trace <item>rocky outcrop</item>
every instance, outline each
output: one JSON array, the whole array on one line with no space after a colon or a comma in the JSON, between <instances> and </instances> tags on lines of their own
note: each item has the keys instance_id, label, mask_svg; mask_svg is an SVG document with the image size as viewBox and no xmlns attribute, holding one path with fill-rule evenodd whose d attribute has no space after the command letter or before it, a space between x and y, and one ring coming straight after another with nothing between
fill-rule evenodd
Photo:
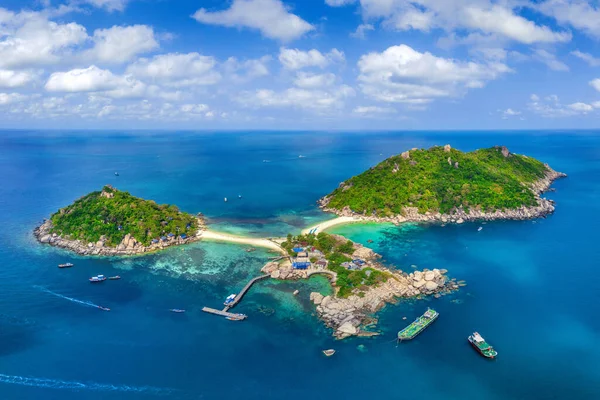
<instances>
[{"instance_id":1,"label":"rocky outcrop","mask_svg":"<svg viewBox=\"0 0 600 400\"><path fill-rule=\"evenodd\" d=\"M52 224L51 220L45 220L43 224L36 228L33 233L39 242L66 249L82 255L105 256L120 256L141 254L161 250L168 247L176 245L181 245L197 241L201 238L194 234L190 234L185 240L179 236L175 236L162 240L157 243L146 246L139 242L130 234L126 234L120 243L116 246L108 246L104 237L102 237L96 242L86 242L79 240L74 240L52 232ZM204 223L202 219L198 217L198 223L202 230Z\"/></svg>"},{"instance_id":2,"label":"rocky outcrop","mask_svg":"<svg viewBox=\"0 0 600 400\"><path fill-rule=\"evenodd\" d=\"M444 214L437 212L427 212L423 214L419 213L417 207L405 207L400 215L388 217L381 217L369 216L353 212L348 206L340 210L327 207L329 200L326 196L318 202L323 211L332 212L340 216L344 216L358 218L366 221L381 222L390 222L396 224L407 222L438 223L462 223L468 221L515 220L526 220L545 216L554 212L555 208L553 201L541 197L540 195L549 189L550 185L557 179L568 176L565 174L554 170L545 164L547 170L545 176L532 184L528 187L533 191L538 204L534 206L524 206L514 209L498 210L487 212L472 208L467 211L461 208L455 209L450 214Z\"/></svg>"},{"instance_id":3,"label":"rocky outcrop","mask_svg":"<svg viewBox=\"0 0 600 400\"><path fill-rule=\"evenodd\" d=\"M317 313L327 326L333 329L335 338L341 339L351 336L371 336L377 333L363 329L367 323L372 327L376 322L372 315L388 303L393 303L399 298L408 298L423 295L434 295L438 297L449 293L460 288L455 279L449 280L446 275L447 271L438 269L419 271L409 274L405 274L400 271L385 270L393 275L388 281L378 286L371 287L360 295L354 294L346 298L342 298L334 296L323 296L316 292L311 293L310 299L316 306Z\"/></svg>"}]
</instances>

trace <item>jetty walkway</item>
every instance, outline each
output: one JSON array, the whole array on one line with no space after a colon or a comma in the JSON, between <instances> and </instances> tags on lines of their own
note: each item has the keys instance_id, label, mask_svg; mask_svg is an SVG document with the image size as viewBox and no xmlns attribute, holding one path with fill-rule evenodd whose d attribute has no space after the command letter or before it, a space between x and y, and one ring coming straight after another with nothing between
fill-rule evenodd
<instances>
[{"instance_id":1,"label":"jetty walkway","mask_svg":"<svg viewBox=\"0 0 600 400\"><path fill-rule=\"evenodd\" d=\"M236 296L233 302L226 306L221 310L219 310L207 307L203 307L202 311L232 319L238 320L245 319L246 315L242 314L230 313L229 310L237 305L248 291L254 283L267 278L270 277L270 274L266 274L254 278L248 282L240 292Z\"/></svg>"}]
</instances>

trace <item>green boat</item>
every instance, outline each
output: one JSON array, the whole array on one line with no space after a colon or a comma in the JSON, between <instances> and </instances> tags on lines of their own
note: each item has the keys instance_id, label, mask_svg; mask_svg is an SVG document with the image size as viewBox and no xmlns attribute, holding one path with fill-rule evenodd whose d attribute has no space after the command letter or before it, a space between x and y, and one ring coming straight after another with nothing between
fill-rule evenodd
<instances>
[{"instance_id":1,"label":"green boat","mask_svg":"<svg viewBox=\"0 0 600 400\"><path fill-rule=\"evenodd\" d=\"M398 341L407 340L411 340L419 334L435 321L439 315L439 313L429 307L428 309L423 315L419 317L412 323L405 328L398 332Z\"/></svg>"},{"instance_id":2,"label":"green boat","mask_svg":"<svg viewBox=\"0 0 600 400\"><path fill-rule=\"evenodd\" d=\"M484 357L493 359L498 355L497 351L488 343L485 340L478 332L474 332L471 336L467 337L469 341L476 350Z\"/></svg>"}]
</instances>

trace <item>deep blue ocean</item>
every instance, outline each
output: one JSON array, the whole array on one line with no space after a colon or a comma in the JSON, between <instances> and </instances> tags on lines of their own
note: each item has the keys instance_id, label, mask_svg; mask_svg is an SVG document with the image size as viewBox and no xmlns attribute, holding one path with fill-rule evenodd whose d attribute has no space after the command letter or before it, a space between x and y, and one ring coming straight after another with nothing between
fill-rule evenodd
<instances>
[{"instance_id":1,"label":"deep blue ocean","mask_svg":"<svg viewBox=\"0 0 600 400\"><path fill-rule=\"evenodd\" d=\"M600 263L600 132L423 132L339 133L239 132L235 133L0 131L0 399L258 399L600 399L600 296L598 270ZM270 255L267 251L245 252L246 246L217 243L198 243L142 257L122 258L83 258L37 243L30 232L41 220L79 197L106 184L161 203L173 203L189 213L204 212L213 229L256 236L281 236L330 217L317 209L315 202L345 179L409 148L449 144L464 151L504 144L512 151L538 158L570 176L553 184L557 191L546 195L557 202L557 211L550 217L533 221L438 226L348 225L334 230L381 253L388 264L410 272L412 268L448 268L450 276L468 282L458 293L438 299L402 301L380 312L379 337L336 341L316 317L307 297L312 290L330 291L323 277L295 283L265 281L254 286L235 311L249 314L245 322L235 323L200 312L203 306L218 307L227 295L240 289L250 277L254 277ZM441 312L440 318L415 340L397 345L394 340L397 331L430 306ZM500 352L497 361L486 361L472 349L465 338L476 329ZM90 286L86 279L94 274L121 275L123 279ZM60 271L57 263L72 261L76 267ZM327 359L320 351L334 347L338 353ZM186 314L170 314L169 308L186 308ZM112 312L102 312L92 305L111 307Z\"/></svg>"}]
</instances>

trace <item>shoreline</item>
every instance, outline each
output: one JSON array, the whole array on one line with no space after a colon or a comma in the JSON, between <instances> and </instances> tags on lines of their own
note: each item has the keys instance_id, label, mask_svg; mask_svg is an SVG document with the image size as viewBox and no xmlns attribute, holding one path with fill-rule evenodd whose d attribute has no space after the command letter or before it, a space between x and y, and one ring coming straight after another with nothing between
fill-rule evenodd
<instances>
[{"instance_id":1,"label":"shoreline","mask_svg":"<svg viewBox=\"0 0 600 400\"><path fill-rule=\"evenodd\" d=\"M354 212L347 206L342 209L328 208L329 198L325 196L317 201L322 211L333 213L339 217L331 220L327 228L342 224L354 222L385 222L397 225L408 222L425 223L455 223L460 224L465 222L507 220L527 220L547 216L555 211L554 201L540 197L543 193L547 191L555 180L566 177L564 173L555 171L546 164L547 171L545 177L531 184L530 190L534 193L538 206L523 206L515 209L501 210L486 212L471 209L467 212L462 209L457 209L451 214L446 214L427 212L421 215L416 207L405 207L403 214L387 217L368 216Z\"/></svg>"}]
</instances>

